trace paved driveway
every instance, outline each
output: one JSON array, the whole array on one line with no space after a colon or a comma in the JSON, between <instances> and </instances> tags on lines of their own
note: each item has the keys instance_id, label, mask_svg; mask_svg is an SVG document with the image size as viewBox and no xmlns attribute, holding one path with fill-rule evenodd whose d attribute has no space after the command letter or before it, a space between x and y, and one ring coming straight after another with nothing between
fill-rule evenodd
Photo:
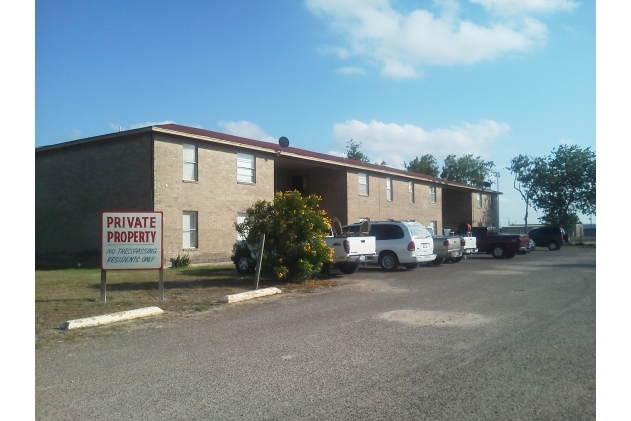
<instances>
[{"instance_id":1,"label":"paved driveway","mask_svg":"<svg viewBox=\"0 0 631 421\"><path fill-rule=\"evenodd\" d=\"M176 321L143 323L126 322L126 331L80 343L47 348L36 351L36 419L41 420L538 420L595 420L596 288L596 250L566 247L557 252L541 251L501 261L481 254L458 263L385 273L377 268L359 269L343 286L309 294L286 294L264 299L228 305Z\"/></svg>"}]
</instances>

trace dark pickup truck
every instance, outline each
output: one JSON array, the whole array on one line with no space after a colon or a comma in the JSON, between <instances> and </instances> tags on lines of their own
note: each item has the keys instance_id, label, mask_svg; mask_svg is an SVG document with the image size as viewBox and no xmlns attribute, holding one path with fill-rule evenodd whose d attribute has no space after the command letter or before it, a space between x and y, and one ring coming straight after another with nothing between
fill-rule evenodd
<instances>
[{"instance_id":1,"label":"dark pickup truck","mask_svg":"<svg viewBox=\"0 0 631 421\"><path fill-rule=\"evenodd\" d=\"M495 258L512 258L518 253L526 253L529 248L530 240L528 234L498 234L496 229L492 227L472 227L472 235L476 238L476 242L479 252L490 254Z\"/></svg>"}]
</instances>

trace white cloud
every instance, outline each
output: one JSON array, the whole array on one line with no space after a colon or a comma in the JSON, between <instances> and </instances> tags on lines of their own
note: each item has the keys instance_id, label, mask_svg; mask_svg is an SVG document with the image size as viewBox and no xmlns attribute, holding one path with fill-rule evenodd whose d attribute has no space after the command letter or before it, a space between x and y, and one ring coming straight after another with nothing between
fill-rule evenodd
<instances>
[{"instance_id":1,"label":"white cloud","mask_svg":"<svg viewBox=\"0 0 631 421\"><path fill-rule=\"evenodd\" d=\"M433 155L439 163L449 154L454 154L458 156L469 154L487 159L491 156L491 148L496 146L496 142L510 133L510 126L505 123L500 123L490 120L483 120L477 123L465 123L447 128L439 128L431 130L426 130L418 126L408 124L402 125L391 123L384 123L373 120L367 123L355 119L333 125L333 133L338 146L344 151L350 138L356 143L361 143L360 150L370 158L372 163L380 163L385 160L388 165L397 168L403 168L403 162L409 162L417 156L428 154Z\"/></svg>"},{"instance_id":2,"label":"white cloud","mask_svg":"<svg viewBox=\"0 0 631 421\"><path fill-rule=\"evenodd\" d=\"M343 67L338 69L337 68L336 72L342 74L356 74L365 75L366 73L365 69L360 67Z\"/></svg>"},{"instance_id":3,"label":"white cloud","mask_svg":"<svg viewBox=\"0 0 631 421\"><path fill-rule=\"evenodd\" d=\"M268 134L256 124L246 121L240 121L236 122L232 121L221 121L217 124L222 127L222 128L225 133L246 138L251 139L269 142L277 143L277 139Z\"/></svg>"},{"instance_id":4,"label":"white cloud","mask_svg":"<svg viewBox=\"0 0 631 421\"><path fill-rule=\"evenodd\" d=\"M341 2L337 0L306 0L306 5L311 12L327 21L331 29L343 36L342 45L321 47L320 52L336 54L339 59L363 58L379 67L384 76L402 78L419 77L422 73L420 68L429 65L453 65L470 64L494 58L503 54L526 51L546 42L547 29L544 24L528 15L528 13L570 10L577 4L569 0L472 0L490 11L502 15L512 14L509 18L496 17L496 21L489 24L480 25L461 17L460 3L454 0L434 0L435 11L421 9L411 10L396 10L390 0L351 0Z\"/></svg>"},{"instance_id":5,"label":"white cloud","mask_svg":"<svg viewBox=\"0 0 631 421\"><path fill-rule=\"evenodd\" d=\"M511 15L529 13L553 13L561 11L570 11L575 9L580 3L570 0L469 0L473 3L476 3L493 12L504 15Z\"/></svg>"},{"instance_id":6,"label":"white cloud","mask_svg":"<svg viewBox=\"0 0 631 421\"><path fill-rule=\"evenodd\" d=\"M68 140L70 141L80 139L82 136L82 131L79 129L74 129L68 137L67 141Z\"/></svg>"}]
</instances>

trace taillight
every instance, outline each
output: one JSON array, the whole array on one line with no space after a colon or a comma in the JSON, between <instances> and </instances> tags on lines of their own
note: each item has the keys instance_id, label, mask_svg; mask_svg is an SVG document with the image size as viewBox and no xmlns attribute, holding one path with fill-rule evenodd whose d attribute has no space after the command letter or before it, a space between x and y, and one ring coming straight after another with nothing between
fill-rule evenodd
<instances>
[{"instance_id":1,"label":"taillight","mask_svg":"<svg viewBox=\"0 0 631 421\"><path fill-rule=\"evenodd\" d=\"M443 246L448 247L449 245L449 240L445 240L443 243Z\"/></svg>"},{"instance_id":2,"label":"taillight","mask_svg":"<svg viewBox=\"0 0 631 421\"><path fill-rule=\"evenodd\" d=\"M463 239L461 239L461 245L463 248L466 244L465 240Z\"/></svg>"},{"instance_id":3,"label":"taillight","mask_svg":"<svg viewBox=\"0 0 631 421\"><path fill-rule=\"evenodd\" d=\"M344 240L343 242L343 246L346 254L350 254L350 244L348 240Z\"/></svg>"},{"instance_id":4,"label":"taillight","mask_svg":"<svg viewBox=\"0 0 631 421\"><path fill-rule=\"evenodd\" d=\"M412 241L408 243L407 250L409 251L415 251L415 243Z\"/></svg>"}]
</instances>

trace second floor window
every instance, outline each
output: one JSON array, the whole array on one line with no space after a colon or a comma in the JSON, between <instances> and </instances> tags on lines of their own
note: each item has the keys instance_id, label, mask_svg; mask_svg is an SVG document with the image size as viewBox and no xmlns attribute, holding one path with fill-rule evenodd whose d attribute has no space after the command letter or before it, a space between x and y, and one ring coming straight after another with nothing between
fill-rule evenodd
<instances>
[{"instance_id":1,"label":"second floor window","mask_svg":"<svg viewBox=\"0 0 631 421\"><path fill-rule=\"evenodd\" d=\"M185 144L183 146L183 180L192 181L197 181L197 148L195 145Z\"/></svg>"},{"instance_id":2,"label":"second floor window","mask_svg":"<svg viewBox=\"0 0 631 421\"><path fill-rule=\"evenodd\" d=\"M386 197L387 201L392 201L392 181L390 177L386 178Z\"/></svg>"},{"instance_id":3,"label":"second floor window","mask_svg":"<svg viewBox=\"0 0 631 421\"><path fill-rule=\"evenodd\" d=\"M408 185L409 199L409 203L414 203L414 184L413 182L409 182Z\"/></svg>"},{"instance_id":4,"label":"second floor window","mask_svg":"<svg viewBox=\"0 0 631 421\"><path fill-rule=\"evenodd\" d=\"M358 173L358 187L359 195L366 196L369 194L368 177L366 173Z\"/></svg>"},{"instance_id":5,"label":"second floor window","mask_svg":"<svg viewBox=\"0 0 631 421\"><path fill-rule=\"evenodd\" d=\"M430 203L436 203L436 187L434 186L430 186L430 196L429 194Z\"/></svg>"},{"instance_id":6,"label":"second floor window","mask_svg":"<svg viewBox=\"0 0 631 421\"><path fill-rule=\"evenodd\" d=\"M241 153L237 153L237 181L247 183L255 183L255 162L254 155Z\"/></svg>"},{"instance_id":7,"label":"second floor window","mask_svg":"<svg viewBox=\"0 0 631 421\"><path fill-rule=\"evenodd\" d=\"M476 195L476 204L477 208L482 208L482 194L478 192Z\"/></svg>"}]
</instances>

